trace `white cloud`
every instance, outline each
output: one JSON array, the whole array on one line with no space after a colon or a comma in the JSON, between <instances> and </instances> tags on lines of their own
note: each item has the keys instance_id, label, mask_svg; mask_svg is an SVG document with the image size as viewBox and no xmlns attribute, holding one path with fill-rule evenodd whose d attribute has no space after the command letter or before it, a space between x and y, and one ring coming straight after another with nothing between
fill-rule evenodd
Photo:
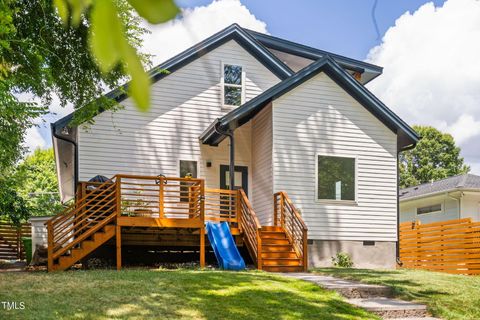
<instances>
[{"instance_id":1,"label":"white cloud","mask_svg":"<svg viewBox=\"0 0 480 320\"><path fill-rule=\"evenodd\" d=\"M442 7L435 7L433 3L427 3L413 13L407 12L397 19L395 25L386 32L381 44L370 51L368 61L384 67L384 74L369 84L369 88L390 107L410 124L432 125L453 135L462 148L463 154L476 173L480 173L480 89L480 1L472 0L447 0Z\"/></svg>"},{"instance_id":2,"label":"white cloud","mask_svg":"<svg viewBox=\"0 0 480 320\"><path fill-rule=\"evenodd\" d=\"M46 147L46 142L44 138L42 136L40 132L40 128L38 127L33 127L26 130L26 138L24 144L24 146L28 148L28 152L30 153L34 151L34 150L38 148L42 148Z\"/></svg>"},{"instance_id":3,"label":"white cloud","mask_svg":"<svg viewBox=\"0 0 480 320\"><path fill-rule=\"evenodd\" d=\"M150 25L147 27L153 32L145 36L143 52L153 54L153 65L156 65L177 54L233 23L237 23L243 27L266 33L266 24L258 19L238 0L220 0L213 2L207 6L201 6L190 9L183 10L182 17L168 23L156 26Z\"/></svg>"}]
</instances>

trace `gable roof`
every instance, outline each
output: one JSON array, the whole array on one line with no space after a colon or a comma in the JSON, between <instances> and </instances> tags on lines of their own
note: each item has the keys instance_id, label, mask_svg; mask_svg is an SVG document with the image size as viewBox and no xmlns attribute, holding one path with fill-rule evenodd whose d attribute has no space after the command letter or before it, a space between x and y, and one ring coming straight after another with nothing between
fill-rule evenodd
<instances>
[{"instance_id":1,"label":"gable roof","mask_svg":"<svg viewBox=\"0 0 480 320\"><path fill-rule=\"evenodd\" d=\"M328 54L321 59L306 67L294 75L284 80L237 108L218 119L205 130L200 137L202 143L215 146L219 144L226 136L220 132L230 130L234 130L249 121L269 103L323 71L334 81L389 128L399 136L399 150L408 146L413 145L420 139L417 133L361 84L348 73L332 58Z\"/></svg>"},{"instance_id":2,"label":"gable roof","mask_svg":"<svg viewBox=\"0 0 480 320\"><path fill-rule=\"evenodd\" d=\"M315 61L328 55L344 68L362 73L362 83L365 84L382 74L383 68L379 66L340 55L290 41L269 35L246 29L253 37L269 49L277 50L286 53Z\"/></svg>"},{"instance_id":3,"label":"gable roof","mask_svg":"<svg viewBox=\"0 0 480 320\"><path fill-rule=\"evenodd\" d=\"M165 77L189 63L193 61L231 40L234 40L266 67L282 81L295 73L292 70L272 53L255 39L249 32L247 32L237 24L235 23L220 31L195 45L150 70L149 75L153 83ZM128 97L127 92L129 82L122 86L111 91L105 95L108 98L115 99L118 103ZM75 111L52 124L56 127L64 127L73 119ZM167 69L169 73L162 72ZM99 114L105 110L99 110Z\"/></svg>"},{"instance_id":4,"label":"gable roof","mask_svg":"<svg viewBox=\"0 0 480 320\"><path fill-rule=\"evenodd\" d=\"M407 188L401 189L399 192L399 196L400 200L408 200L412 199L440 193L449 192L455 191L463 189L471 189L480 191L480 176L475 175L471 174L463 174L444 179Z\"/></svg>"}]
</instances>

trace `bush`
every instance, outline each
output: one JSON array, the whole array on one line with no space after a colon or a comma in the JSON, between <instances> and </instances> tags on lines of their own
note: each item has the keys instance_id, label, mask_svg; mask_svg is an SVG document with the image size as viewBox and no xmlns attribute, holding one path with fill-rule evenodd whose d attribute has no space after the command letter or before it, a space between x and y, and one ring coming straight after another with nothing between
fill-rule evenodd
<instances>
[{"instance_id":1,"label":"bush","mask_svg":"<svg viewBox=\"0 0 480 320\"><path fill-rule=\"evenodd\" d=\"M338 252L335 257L332 257L332 262L335 267L348 268L354 267L353 266L353 262L349 254L344 252Z\"/></svg>"}]
</instances>

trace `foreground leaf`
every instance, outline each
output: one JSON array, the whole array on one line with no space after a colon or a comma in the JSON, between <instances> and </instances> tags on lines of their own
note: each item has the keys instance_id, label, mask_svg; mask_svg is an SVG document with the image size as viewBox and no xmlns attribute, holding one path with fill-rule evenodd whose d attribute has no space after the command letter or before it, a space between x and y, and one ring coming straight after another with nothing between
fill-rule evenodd
<instances>
[{"instance_id":1,"label":"foreground leaf","mask_svg":"<svg viewBox=\"0 0 480 320\"><path fill-rule=\"evenodd\" d=\"M175 18L180 11L176 5L173 0L128 0L128 1L141 17L145 18L149 22L153 24L163 23Z\"/></svg>"}]
</instances>

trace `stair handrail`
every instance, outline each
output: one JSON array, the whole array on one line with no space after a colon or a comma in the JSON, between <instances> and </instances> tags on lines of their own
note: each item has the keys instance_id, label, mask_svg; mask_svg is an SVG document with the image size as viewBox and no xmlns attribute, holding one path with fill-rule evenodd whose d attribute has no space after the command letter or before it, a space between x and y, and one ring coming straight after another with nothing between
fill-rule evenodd
<instances>
[{"instance_id":1,"label":"stair handrail","mask_svg":"<svg viewBox=\"0 0 480 320\"><path fill-rule=\"evenodd\" d=\"M115 176L95 188L101 192L97 192L93 195L87 194L81 198L76 200L73 204L56 216L50 219L46 222L48 235L48 270L53 270L53 261L70 249L104 226L116 217L117 213L117 184L114 180ZM104 212L99 211L107 207L108 209ZM70 211L65 210L70 209Z\"/></svg>"},{"instance_id":2,"label":"stair handrail","mask_svg":"<svg viewBox=\"0 0 480 320\"><path fill-rule=\"evenodd\" d=\"M285 191L281 191L274 194L274 226L281 226L284 230L296 253L302 260L302 264L305 271L308 269L308 239L307 237L308 229L298 210Z\"/></svg>"},{"instance_id":3,"label":"stair handrail","mask_svg":"<svg viewBox=\"0 0 480 320\"><path fill-rule=\"evenodd\" d=\"M239 203L238 208L239 212L237 214L239 218L239 226L243 233L247 248L252 256L256 258L257 269L262 270L262 247L261 230L261 226L257 217L248 198L245 193L243 189L238 189L238 195Z\"/></svg>"}]
</instances>

